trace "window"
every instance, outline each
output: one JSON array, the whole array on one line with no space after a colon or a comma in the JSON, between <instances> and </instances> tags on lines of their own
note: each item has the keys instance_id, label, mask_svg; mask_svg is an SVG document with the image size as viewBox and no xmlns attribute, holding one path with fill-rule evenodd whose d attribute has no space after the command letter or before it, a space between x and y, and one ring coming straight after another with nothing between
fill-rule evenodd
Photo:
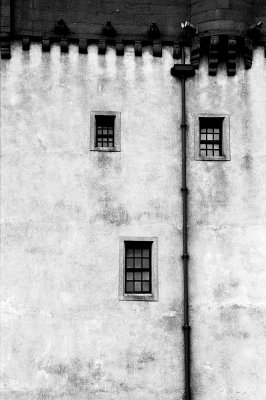
<instances>
[{"instance_id":1,"label":"window","mask_svg":"<svg viewBox=\"0 0 266 400\"><path fill-rule=\"evenodd\" d=\"M209 115L205 114L197 118L195 126L195 159L198 160L216 161L223 160L230 160L229 137L229 119L227 115Z\"/></svg>"},{"instance_id":2,"label":"window","mask_svg":"<svg viewBox=\"0 0 266 400\"><path fill-rule=\"evenodd\" d=\"M222 124L223 118L200 118L200 156L222 156Z\"/></svg>"},{"instance_id":3,"label":"window","mask_svg":"<svg viewBox=\"0 0 266 400\"><path fill-rule=\"evenodd\" d=\"M107 116L97 115L95 116L96 120L96 140L95 147L99 147L112 148L114 147L114 122L115 116Z\"/></svg>"},{"instance_id":4,"label":"window","mask_svg":"<svg viewBox=\"0 0 266 400\"><path fill-rule=\"evenodd\" d=\"M120 112L91 112L91 117L90 124L91 122L90 135L90 150L99 151L120 151Z\"/></svg>"},{"instance_id":5,"label":"window","mask_svg":"<svg viewBox=\"0 0 266 400\"><path fill-rule=\"evenodd\" d=\"M119 294L119 300L135 300L158 301L157 253L157 238L142 238L129 237L125 238L120 238L120 271Z\"/></svg>"}]
</instances>

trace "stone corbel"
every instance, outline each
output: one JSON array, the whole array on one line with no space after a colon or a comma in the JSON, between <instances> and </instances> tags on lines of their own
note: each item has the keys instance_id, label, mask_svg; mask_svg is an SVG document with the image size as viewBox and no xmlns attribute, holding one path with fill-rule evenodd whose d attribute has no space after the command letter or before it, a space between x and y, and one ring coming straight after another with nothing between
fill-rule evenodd
<instances>
[{"instance_id":1,"label":"stone corbel","mask_svg":"<svg viewBox=\"0 0 266 400\"><path fill-rule=\"evenodd\" d=\"M10 59L11 57L11 49L10 38L9 34L7 34L3 33L2 35L1 33L1 39L0 37L1 43L1 58L4 59Z\"/></svg>"},{"instance_id":2,"label":"stone corbel","mask_svg":"<svg viewBox=\"0 0 266 400\"><path fill-rule=\"evenodd\" d=\"M233 76L236 74L237 54L237 41L235 36L230 36L232 37L228 37L228 44L227 63L227 72L228 76Z\"/></svg>"},{"instance_id":3,"label":"stone corbel","mask_svg":"<svg viewBox=\"0 0 266 400\"><path fill-rule=\"evenodd\" d=\"M249 38L245 38L244 56L245 69L250 69L252 67L253 51L252 42Z\"/></svg>"},{"instance_id":4,"label":"stone corbel","mask_svg":"<svg viewBox=\"0 0 266 400\"><path fill-rule=\"evenodd\" d=\"M79 39L79 53L82 54L87 54L88 50L87 51L88 42L87 44L87 39Z\"/></svg>"},{"instance_id":5,"label":"stone corbel","mask_svg":"<svg viewBox=\"0 0 266 400\"><path fill-rule=\"evenodd\" d=\"M195 69L197 69L199 68L200 60L200 39L199 37L195 37L194 39L193 37L191 48L191 55L190 57L191 63Z\"/></svg>"},{"instance_id":6,"label":"stone corbel","mask_svg":"<svg viewBox=\"0 0 266 400\"><path fill-rule=\"evenodd\" d=\"M124 45L123 40L117 40L116 43L116 55L119 56L123 56L124 54Z\"/></svg>"},{"instance_id":7,"label":"stone corbel","mask_svg":"<svg viewBox=\"0 0 266 400\"><path fill-rule=\"evenodd\" d=\"M153 56L156 57L162 57L162 44L160 40L154 40L153 43Z\"/></svg>"},{"instance_id":8,"label":"stone corbel","mask_svg":"<svg viewBox=\"0 0 266 400\"><path fill-rule=\"evenodd\" d=\"M30 49L30 37L26 36L22 38L22 49L25 51L29 51Z\"/></svg>"},{"instance_id":9,"label":"stone corbel","mask_svg":"<svg viewBox=\"0 0 266 400\"><path fill-rule=\"evenodd\" d=\"M60 43L61 53L68 53L68 39L66 38L61 38Z\"/></svg>"},{"instance_id":10,"label":"stone corbel","mask_svg":"<svg viewBox=\"0 0 266 400\"><path fill-rule=\"evenodd\" d=\"M210 40L209 53L208 63L209 73L210 76L215 76L217 73L217 69L219 61L219 36L213 35L215 36L211 36Z\"/></svg>"},{"instance_id":11,"label":"stone corbel","mask_svg":"<svg viewBox=\"0 0 266 400\"><path fill-rule=\"evenodd\" d=\"M49 52L50 50L50 39L48 37L44 36L42 38L42 51L45 52Z\"/></svg>"},{"instance_id":12,"label":"stone corbel","mask_svg":"<svg viewBox=\"0 0 266 400\"><path fill-rule=\"evenodd\" d=\"M135 41L135 46L134 44L135 52L135 56L140 57L142 56L142 45L141 41Z\"/></svg>"},{"instance_id":13,"label":"stone corbel","mask_svg":"<svg viewBox=\"0 0 266 400\"><path fill-rule=\"evenodd\" d=\"M98 54L104 55L105 53L106 55L106 40L100 39L98 45Z\"/></svg>"}]
</instances>

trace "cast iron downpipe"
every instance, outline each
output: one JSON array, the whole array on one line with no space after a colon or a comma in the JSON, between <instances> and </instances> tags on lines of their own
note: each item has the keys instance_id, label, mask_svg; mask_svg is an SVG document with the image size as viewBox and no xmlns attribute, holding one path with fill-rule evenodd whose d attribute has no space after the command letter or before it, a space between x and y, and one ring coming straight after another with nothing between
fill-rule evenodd
<instances>
[{"instance_id":1,"label":"cast iron downpipe","mask_svg":"<svg viewBox=\"0 0 266 400\"><path fill-rule=\"evenodd\" d=\"M181 132L182 136L182 185L181 189L182 193L182 202L183 228L182 232L183 246L183 252L182 256L183 264L183 289L184 323L183 327L184 337L184 364L185 386L185 400L191 400L191 381L190 340L189 308L189 287L188 280L189 282L188 269L188 231L187 227L188 213L188 204L187 200L188 196L187 179L187 151L186 136L187 132L186 115L186 97L185 86L186 78L195 75L195 71L192 65L188 64L185 64L185 53L184 46L182 43L181 48L182 55L181 58L181 64L175 64L171 71L172 75L179 78L181 82L182 110Z\"/></svg>"}]
</instances>

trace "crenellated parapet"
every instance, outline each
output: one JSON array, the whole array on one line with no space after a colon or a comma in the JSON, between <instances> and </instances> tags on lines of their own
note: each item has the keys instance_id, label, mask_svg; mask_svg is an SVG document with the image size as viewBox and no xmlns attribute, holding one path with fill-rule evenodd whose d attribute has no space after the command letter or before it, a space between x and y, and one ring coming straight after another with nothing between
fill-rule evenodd
<instances>
[{"instance_id":1,"label":"crenellated parapet","mask_svg":"<svg viewBox=\"0 0 266 400\"><path fill-rule=\"evenodd\" d=\"M59 0L55 3L49 0L27 2L20 0L13 2L9 0L1 0L1 58L6 59L11 58L11 40L16 39L21 40L23 50L28 52L32 41L40 41L44 52L50 51L51 43L59 43L62 53L68 53L70 43L78 44L79 53L87 54L89 45L93 43L98 45L98 53L104 55L111 44L116 50L117 56L123 56L127 45L134 45L135 57L141 57L144 46L151 46L153 57L162 57L164 46L172 46L174 59L180 58L180 49L184 39L181 23L187 20L197 28L197 36L189 37L185 44L191 47L191 63L195 69L199 68L202 57L207 55L209 74L215 77L219 63L224 62L227 66L227 72L229 76L233 76L237 73L238 58L242 58L246 69L252 68L253 50L257 45L266 45L266 35L261 23L266 23L266 7L265 0L181 0L162 2L151 0L144 2L140 0L109 0L104 1L92 0L88 2L77 0L73 10L73 0Z\"/></svg>"}]
</instances>

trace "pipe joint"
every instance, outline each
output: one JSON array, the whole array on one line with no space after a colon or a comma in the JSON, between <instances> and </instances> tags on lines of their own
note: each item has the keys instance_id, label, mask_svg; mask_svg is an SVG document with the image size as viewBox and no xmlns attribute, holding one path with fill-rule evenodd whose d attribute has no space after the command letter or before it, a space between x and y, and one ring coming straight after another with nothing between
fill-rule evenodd
<instances>
[{"instance_id":1,"label":"pipe joint","mask_svg":"<svg viewBox=\"0 0 266 400\"><path fill-rule=\"evenodd\" d=\"M189 259L189 255L187 254L183 254L182 257L182 259Z\"/></svg>"},{"instance_id":2,"label":"pipe joint","mask_svg":"<svg viewBox=\"0 0 266 400\"><path fill-rule=\"evenodd\" d=\"M187 128L188 125L185 123L183 123L179 126L181 126L181 128Z\"/></svg>"},{"instance_id":3,"label":"pipe joint","mask_svg":"<svg viewBox=\"0 0 266 400\"><path fill-rule=\"evenodd\" d=\"M188 332L191 328L190 325L183 325L182 329L183 327L183 330L188 330Z\"/></svg>"}]
</instances>

